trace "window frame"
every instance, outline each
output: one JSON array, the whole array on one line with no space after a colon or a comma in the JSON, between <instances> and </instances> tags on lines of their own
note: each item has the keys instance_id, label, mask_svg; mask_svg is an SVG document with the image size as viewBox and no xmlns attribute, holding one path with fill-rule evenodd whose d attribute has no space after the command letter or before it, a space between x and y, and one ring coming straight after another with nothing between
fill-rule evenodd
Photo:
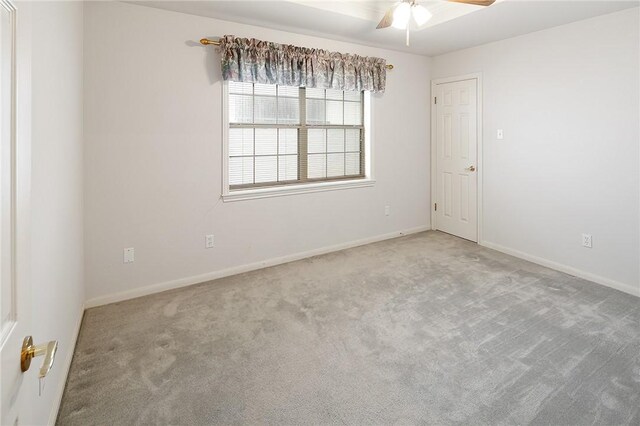
<instances>
[{"instance_id":1,"label":"window frame","mask_svg":"<svg viewBox=\"0 0 640 426\"><path fill-rule=\"evenodd\" d=\"M329 178L298 180L281 183L247 184L245 188L231 188L229 181L229 130L231 126L229 119L229 85L227 81L222 82L222 136L223 140L222 147L223 164L222 171L222 201L235 201L312 192L347 189L373 186L375 182L372 172L373 156L372 131L371 120L372 112L370 92L363 92L362 116L363 120L362 126L342 125L309 125L301 118L300 125L263 125L259 124L233 125L237 127L257 128L261 127L302 128L321 128L325 129L336 128L345 129L363 127L364 138L361 144L364 154L361 160L361 174L356 176L341 176ZM299 151L298 156L307 155Z\"/></svg>"}]
</instances>

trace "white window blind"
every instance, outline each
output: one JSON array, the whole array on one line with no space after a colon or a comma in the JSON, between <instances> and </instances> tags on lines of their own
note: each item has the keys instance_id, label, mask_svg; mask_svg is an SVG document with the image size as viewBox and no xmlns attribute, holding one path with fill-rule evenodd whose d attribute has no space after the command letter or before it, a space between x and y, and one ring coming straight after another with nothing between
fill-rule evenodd
<instances>
[{"instance_id":1,"label":"white window blind","mask_svg":"<svg viewBox=\"0 0 640 426\"><path fill-rule=\"evenodd\" d=\"M363 92L356 92L234 82L230 81L228 85L228 181L230 190L282 185L302 184L315 182L364 178L365 161L363 116L364 110Z\"/></svg>"}]
</instances>

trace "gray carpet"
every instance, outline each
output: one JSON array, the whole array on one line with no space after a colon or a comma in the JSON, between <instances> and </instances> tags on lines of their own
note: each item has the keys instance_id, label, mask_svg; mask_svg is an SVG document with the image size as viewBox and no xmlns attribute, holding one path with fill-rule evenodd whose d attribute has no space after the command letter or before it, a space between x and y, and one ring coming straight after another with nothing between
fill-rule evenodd
<instances>
[{"instance_id":1,"label":"gray carpet","mask_svg":"<svg viewBox=\"0 0 640 426\"><path fill-rule=\"evenodd\" d=\"M428 232L286 264L194 286L88 310L85 316L57 422L62 425L207 424L587 424L640 424L640 299L632 296L514 258L441 233Z\"/></svg>"}]
</instances>

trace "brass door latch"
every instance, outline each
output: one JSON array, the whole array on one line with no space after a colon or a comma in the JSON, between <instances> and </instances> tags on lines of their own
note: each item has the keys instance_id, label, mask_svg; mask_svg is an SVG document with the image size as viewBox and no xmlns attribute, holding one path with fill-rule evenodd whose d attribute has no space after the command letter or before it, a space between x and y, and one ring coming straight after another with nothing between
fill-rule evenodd
<instances>
[{"instance_id":1,"label":"brass door latch","mask_svg":"<svg viewBox=\"0 0 640 426\"><path fill-rule=\"evenodd\" d=\"M34 346L32 336L28 336L24 338L21 354L21 368L22 372L26 372L30 367L32 358L44 355L44 360L39 372L39 378L44 378L52 368L57 350L58 342L54 340L40 345Z\"/></svg>"}]
</instances>

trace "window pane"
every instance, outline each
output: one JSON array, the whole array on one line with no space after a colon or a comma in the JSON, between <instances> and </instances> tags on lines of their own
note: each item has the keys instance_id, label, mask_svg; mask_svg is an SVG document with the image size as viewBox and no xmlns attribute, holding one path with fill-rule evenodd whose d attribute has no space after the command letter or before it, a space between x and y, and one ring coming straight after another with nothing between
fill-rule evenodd
<instances>
[{"instance_id":1,"label":"window pane","mask_svg":"<svg viewBox=\"0 0 640 426\"><path fill-rule=\"evenodd\" d=\"M253 96L229 94L229 122L234 123L251 123L253 118Z\"/></svg>"},{"instance_id":2,"label":"window pane","mask_svg":"<svg viewBox=\"0 0 640 426\"><path fill-rule=\"evenodd\" d=\"M298 129L279 129L278 154L297 154L298 150Z\"/></svg>"},{"instance_id":3,"label":"window pane","mask_svg":"<svg viewBox=\"0 0 640 426\"><path fill-rule=\"evenodd\" d=\"M299 111L299 102L298 98L288 98L278 98L278 123L289 124L297 124L300 122Z\"/></svg>"},{"instance_id":4,"label":"window pane","mask_svg":"<svg viewBox=\"0 0 640 426\"><path fill-rule=\"evenodd\" d=\"M277 98L273 97L267 97L255 96L254 99L255 106L255 110L254 123L261 124L267 124L276 123L277 119Z\"/></svg>"},{"instance_id":5,"label":"window pane","mask_svg":"<svg viewBox=\"0 0 640 426\"><path fill-rule=\"evenodd\" d=\"M230 127L228 140L229 164L229 180L231 186L265 183L294 182L302 178L314 180L348 176L362 176L361 138L363 130L359 128L342 129L325 127L352 126L362 126L363 99L362 92L327 89L303 88L288 86L229 82L229 115L230 123L256 124L261 126L249 128ZM304 109L308 126L304 131L298 126L301 122L300 95L303 91L306 97ZM299 159L300 136L306 136L306 158ZM306 161L307 176L300 176L300 161Z\"/></svg>"},{"instance_id":6,"label":"window pane","mask_svg":"<svg viewBox=\"0 0 640 426\"><path fill-rule=\"evenodd\" d=\"M309 124L325 124L325 101L316 99L306 99L306 111L307 117L306 122Z\"/></svg>"},{"instance_id":7,"label":"window pane","mask_svg":"<svg viewBox=\"0 0 640 426\"><path fill-rule=\"evenodd\" d=\"M312 88L307 88L305 89L306 93L306 98L320 99L324 99L325 95L325 93L324 89Z\"/></svg>"},{"instance_id":8,"label":"window pane","mask_svg":"<svg viewBox=\"0 0 640 426\"><path fill-rule=\"evenodd\" d=\"M229 159L229 185L253 184L253 157L237 157Z\"/></svg>"},{"instance_id":9,"label":"window pane","mask_svg":"<svg viewBox=\"0 0 640 426\"><path fill-rule=\"evenodd\" d=\"M347 153L345 161L345 175L360 175L360 153Z\"/></svg>"},{"instance_id":10,"label":"window pane","mask_svg":"<svg viewBox=\"0 0 640 426\"><path fill-rule=\"evenodd\" d=\"M340 90L327 89L326 92L326 99L343 100L343 94L344 92Z\"/></svg>"},{"instance_id":11,"label":"window pane","mask_svg":"<svg viewBox=\"0 0 640 426\"><path fill-rule=\"evenodd\" d=\"M327 154L327 177L333 177L344 176L345 166L345 154L341 153L336 153L332 154Z\"/></svg>"},{"instance_id":12,"label":"window pane","mask_svg":"<svg viewBox=\"0 0 640 426\"><path fill-rule=\"evenodd\" d=\"M245 94L249 95L253 94L253 85L252 83L248 83L229 81L229 93L232 93Z\"/></svg>"},{"instance_id":13,"label":"window pane","mask_svg":"<svg viewBox=\"0 0 640 426\"><path fill-rule=\"evenodd\" d=\"M346 129L346 141L345 145L346 151L360 151L360 129Z\"/></svg>"},{"instance_id":14,"label":"window pane","mask_svg":"<svg viewBox=\"0 0 640 426\"><path fill-rule=\"evenodd\" d=\"M277 156L271 156L267 157L255 157L255 183L268 182L273 182L277 181Z\"/></svg>"},{"instance_id":15,"label":"window pane","mask_svg":"<svg viewBox=\"0 0 640 426\"><path fill-rule=\"evenodd\" d=\"M355 101L360 102L362 98L362 92L358 91L345 91L344 94L344 100L347 101Z\"/></svg>"},{"instance_id":16,"label":"window pane","mask_svg":"<svg viewBox=\"0 0 640 426\"><path fill-rule=\"evenodd\" d=\"M308 136L307 149L308 153L322 153L326 152L326 129L308 129Z\"/></svg>"},{"instance_id":17,"label":"window pane","mask_svg":"<svg viewBox=\"0 0 640 426\"><path fill-rule=\"evenodd\" d=\"M362 120L361 113L361 104L354 102L344 102L344 125L360 125Z\"/></svg>"},{"instance_id":18,"label":"window pane","mask_svg":"<svg viewBox=\"0 0 640 426\"><path fill-rule=\"evenodd\" d=\"M253 155L253 129L243 129L233 128L229 130L229 156L242 156Z\"/></svg>"},{"instance_id":19,"label":"window pane","mask_svg":"<svg viewBox=\"0 0 640 426\"><path fill-rule=\"evenodd\" d=\"M298 159L297 155L287 155L285 156L279 156L278 159L279 163L278 170L278 180L281 181L298 180Z\"/></svg>"},{"instance_id":20,"label":"window pane","mask_svg":"<svg viewBox=\"0 0 640 426\"><path fill-rule=\"evenodd\" d=\"M326 120L328 124L343 125L343 102L339 101L326 101Z\"/></svg>"},{"instance_id":21,"label":"window pane","mask_svg":"<svg viewBox=\"0 0 640 426\"><path fill-rule=\"evenodd\" d=\"M298 98L299 96L299 90L301 90L297 87L291 86L278 86L278 96L281 97L293 97Z\"/></svg>"},{"instance_id":22,"label":"window pane","mask_svg":"<svg viewBox=\"0 0 640 426\"><path fill-rule=\"evenodd\" d=\"M255 155L273 155L277 154L278 145L277 136L277 129L265 129L259 128L255 130Z\"/></svg>"},{"instance_id":23,"label":"window pane","mask_svg":"<svg viewBox=\"0 0 640 426\"><path fill-rule=\"evenodd\" d=\"M254 86L254 94L257 95L266 95L275 96L276 94L276 85L265 84L261 84L257 83Z\"/></svg>"},{"instance_id":24,"label":"window pane","mask_svg":"<svg viewBox=\"0 0 640 426\"><path fill-rule=\"evenodd\" d=\"M327 152L344 152L345 144L345 133L343 129L327 129Z\"/></svg>"},{"instance_id":25,"label":"window pane","mask_svg":"<svg viewBox=\"0 0 640 426\"><path fill-rule=\"evenodd\" d=\"M308 157L308 166L307 164L308 172L308 178L311 179L322 178L326 177L326 154L309 154Z\"/></svg>"}]
</instances>

